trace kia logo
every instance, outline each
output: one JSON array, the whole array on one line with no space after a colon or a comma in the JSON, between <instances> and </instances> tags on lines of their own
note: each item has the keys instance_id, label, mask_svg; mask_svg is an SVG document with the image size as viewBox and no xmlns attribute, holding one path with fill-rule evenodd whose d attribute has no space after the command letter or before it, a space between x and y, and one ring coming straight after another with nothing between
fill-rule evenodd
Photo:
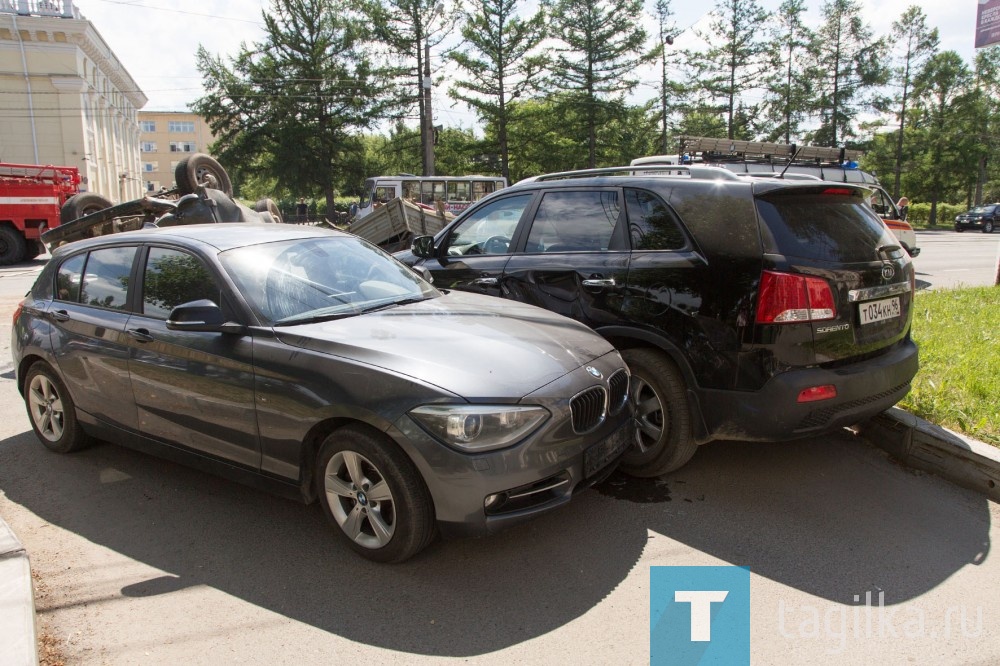
<instances>
[{"instance_id":1,"label":"kia logo","mask_svg":"<svg viewBox=\"0 0 1000 666\"><path fill-rule=\"evenodd\" d=\"M895 270L893 266L889 264L886 264L882 266L881 275L882 279L887 281L892 279L895 274Z\"/></svg>"}]
</instances>

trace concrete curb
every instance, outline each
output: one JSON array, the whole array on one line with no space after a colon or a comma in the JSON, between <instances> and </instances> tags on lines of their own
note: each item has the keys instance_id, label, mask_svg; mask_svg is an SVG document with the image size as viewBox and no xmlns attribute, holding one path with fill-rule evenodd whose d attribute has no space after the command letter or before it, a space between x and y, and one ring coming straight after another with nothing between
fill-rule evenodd
<instances>
[{"instance_id":1,"label":"concrete curb","mask_svg":"<svg viewBox=\"0 0 1000 666\"><path fill-rule=\"evenodd\" d=\"M29 560L25 549L4 521L0 517L0 666L37 665L38 657L33 590Z\"/></svg>"},{"instance_id":2,"label":"concrete curb","mask_svg":"<svg viewBox=\"0 0 1000 666\"><path fill-rule=\"evenodd\" d=\"M928 422L898 408L893 408L862 425L861 434L907 466L934 473L958 485L978 491L995 501L1000 502L1000 449L964 436Z\"/></svg>"}]
</instances>

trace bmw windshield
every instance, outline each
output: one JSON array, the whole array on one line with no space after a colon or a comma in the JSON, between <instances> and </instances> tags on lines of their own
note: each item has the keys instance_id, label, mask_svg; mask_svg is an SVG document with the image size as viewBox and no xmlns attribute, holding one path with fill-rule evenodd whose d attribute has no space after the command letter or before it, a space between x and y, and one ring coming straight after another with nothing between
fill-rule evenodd
<instances>
[{"instance_id":1,"label":"bmw windshield","mask_svg":"<svg viewBox=\"0 0 1000 666\"><path fill-rule=\"evenodd\" d=\"M222 263L258 317L265 323L278 326L298 324L357 315L436 297L441 293L387 254L357 238L346 236L332 236L328 238L307 238L235 248L219 255Z\"/></svg>"}]
</instances>

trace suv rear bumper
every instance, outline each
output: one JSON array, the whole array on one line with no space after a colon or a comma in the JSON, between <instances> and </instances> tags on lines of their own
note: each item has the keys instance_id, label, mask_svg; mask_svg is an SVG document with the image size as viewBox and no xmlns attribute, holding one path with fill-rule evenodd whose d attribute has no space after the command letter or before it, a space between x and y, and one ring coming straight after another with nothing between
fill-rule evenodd
<instances>
[{"instance_id":1,"label":"suv rear bumper","mask_svg":"<svg viewBox=\"0 0 1000 666\"><path fill-rule=\"evenodd\" d=\"M711 438L759 441L787 440L823 433L860 422L890 408L906 395L919 366L917 345L907 338L883 356L855 364L829 369L816 367L788 371L774 377L756 392L708 390L700 393L702 413ZM837 398L800 404L796 399L803 389L832 384L837 390Z\"/></svg>"}]
</instances>

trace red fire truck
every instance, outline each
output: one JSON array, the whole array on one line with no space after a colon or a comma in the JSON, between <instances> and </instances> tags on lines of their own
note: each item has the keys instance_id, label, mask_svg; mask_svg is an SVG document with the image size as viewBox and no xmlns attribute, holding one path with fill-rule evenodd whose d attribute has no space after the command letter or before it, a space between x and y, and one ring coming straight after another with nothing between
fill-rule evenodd
<instances>
[{"instance_id":1,"label":"red fire truck","mask_svg":"<svg viewBox=\"0 0 1000 666\"><path fill-rule=\"evenodd\" d=\"M46 251L40 240L41 234L48 229L59 225L61 221L61 207L72 197L78 194L81 181L78 169L74 167L31 165L0 163L0 265L7 265L31 259Z\"/></svg>"}]
</instances>

